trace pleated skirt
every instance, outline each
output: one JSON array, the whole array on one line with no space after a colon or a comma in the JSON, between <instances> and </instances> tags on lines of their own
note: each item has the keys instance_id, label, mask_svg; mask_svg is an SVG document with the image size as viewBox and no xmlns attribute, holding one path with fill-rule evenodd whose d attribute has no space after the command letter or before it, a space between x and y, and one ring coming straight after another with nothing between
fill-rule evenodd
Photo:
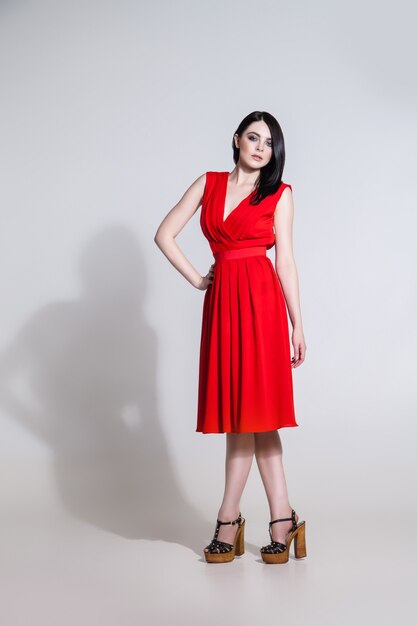
<instances>
[{"instance_id":1,"label":"pleated skirt","mask_svg":"<svg viewBox=\"0 0 417 626\"><path fill-rule=\"evenodd\" d=\"M206 291L203 304L199 365L197 424L196 431L204 433L231 433L260 432L298 426L295 416L288 318L283 291L273 264L266 254L266 247L222 251L215 254L214 279Z\"/></svg>"}]
</instances>

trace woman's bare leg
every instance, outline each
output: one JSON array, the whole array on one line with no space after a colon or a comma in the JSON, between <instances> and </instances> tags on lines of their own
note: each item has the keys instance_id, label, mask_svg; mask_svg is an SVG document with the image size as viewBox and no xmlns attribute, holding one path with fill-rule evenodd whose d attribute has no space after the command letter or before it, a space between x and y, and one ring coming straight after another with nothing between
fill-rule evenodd
<instances>
[{"instance_id":1,"label":"woman's bare leg","mask_svg":"<svg viewBox=\"0 0 417 626\"><path fill-rule=\"evenodd\" d=\"M251 467L255 450L255 444L254 433L226 433L225 485L223 500L218 513L218 518L222 521L232 521L238 517L240 509L240 501ZM217 539L228 543L233 543L239 525L221 525Z\"/></svg>"},{"instance_id":2,"label":"woman's bare leg","mask_svg":"<svg viewBox=\"0 0 417 626\"><path fill-rule=\"evenodd\" d=\"M287 487L283 465L283 451L281 441L278 430L255 433L255 452L256 460L265 489L270 509L270 521L279 518L291 517L292 508L289 502ZM278 541L282 543L286 543L286 536L292 525L291 521L279 522L272 525L271 529L273 541ZM296 515L296 521L298 521L298 515Z\"/></svg>"}]
</instances>

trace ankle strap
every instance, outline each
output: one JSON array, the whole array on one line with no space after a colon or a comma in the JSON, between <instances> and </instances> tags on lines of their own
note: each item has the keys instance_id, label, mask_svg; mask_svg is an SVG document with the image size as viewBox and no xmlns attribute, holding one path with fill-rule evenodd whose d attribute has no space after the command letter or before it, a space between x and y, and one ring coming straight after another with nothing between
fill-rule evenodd
<instances>
[{"instance_id":1,"label":"ankle strap","mask_svg":"<svg viewBox=\"0 0 417 626\"><path fill-rule=\"evenodd\" d=\"M274 520L272 520L269 524L269 532L272 544L273 543L278 543L276 542L272 542L272 533L271 528L273 523L281 521L292 521L292 526L291 531L296 531L294 530L298 527L297 526L295 519L295 511L296 510L292 509L292 516L287 518L282 518ZM280 544L284 545L285 548L285 544Z\"/></svg>"},{"instance_id":2,"label":"ankle strap","mask_svg":"<svg viewBox=\"0 0 417 626\"><path fill-rule=\"evenodd\" d=\"M236 520L224 522L226 521L219 521L221 520L217 519L217 524L222 525L226 525L230 524L233 525L239 523L242 519L241 513L240 511L238 517L235 519Z\"/></svg>"},{"instance_id":3,"label":"ankle strap","mask_svg":"<svg viewBox=\"0 0 417 626\"><path fill-rule=\"evenodd\" d=\"M295 523L295 511L296 510L292 509L292 516L287 518L282 518L274 520L272 520L269 524L271 525L276 522L283 521L292 521L294 525Z\"/></svg>"}]
</instances>

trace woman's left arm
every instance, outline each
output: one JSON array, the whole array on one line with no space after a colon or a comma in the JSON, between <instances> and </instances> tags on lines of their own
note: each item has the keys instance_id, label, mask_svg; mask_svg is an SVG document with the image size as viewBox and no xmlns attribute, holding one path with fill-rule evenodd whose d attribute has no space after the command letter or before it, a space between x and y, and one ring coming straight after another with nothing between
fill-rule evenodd
<instances>
[{"instance_id":1,"label":"woman's left arm","mask_svg":"<svg viewBox=\"0 0 417 626\"><path fill-rule=\"evenodd\" d=\"M301 314L298 274L293 252L292 234L293 228L294 210L293 195L290 187L286 187L282 193L275 210L274 217L275 241L275 269L282 287L293 329L292 336L292 342L294 350L294 355L291 366L296 367L304 361L306 349Z\"/></svg>"}]
</instances>

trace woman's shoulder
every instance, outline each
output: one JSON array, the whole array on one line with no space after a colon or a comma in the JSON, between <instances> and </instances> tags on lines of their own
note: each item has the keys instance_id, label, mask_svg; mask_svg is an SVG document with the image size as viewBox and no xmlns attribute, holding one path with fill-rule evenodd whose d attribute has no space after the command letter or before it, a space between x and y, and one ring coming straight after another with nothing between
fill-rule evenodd
<instances>
[{"instance_id":1,"label":"woman's shoulder","mask_svg":"<svg viewBox=\"0 0 417 626\"><path fill-rule=\"evenodd\" d=\"M229 172L227 171L210 170L206 172L204 173L212 177L218 176L222 176L229 175Z\"/></svg>"},{"instance_id":2,"label":"woman's shoulder","mask_svg":"<svg viewBox=\"0 0 417 626\"><path fill-rule=\"evenodd\" d=\"M292 186L291 184L284 181L281 181L281 182L277 190L274 195L276 196L277 200L280 198L285 189L289 188L292 193Z\"/></svg>"},{"instance_id":3,"label":"woman's shoulder","mask_svg":"<svg viewBox=\"0 0 417 626\"><path fill-rule=\"evenodd\" d=\"M281 182L277 190L272 196L275 206L277 205L283 194L283 193L287 188L291 190L291 194L292 192L292 186L291 184L284 181L281 181Z\"/></svg>"},{"instance_id":4,"label":"woman's shoulder","mask_svg":"<svg viewBox=\"0 0 417 626\"><path fill-rule=\"evenodd\" d=\"M228 172L224 172L215 170L209 170L201 175L201 179L204 181L203 184L204 188L203 193L203 202L207 200L218 187L220 183L222 175L228 174Z\"/></svg>"},{"instance_id":5,"label":"woman's shoulder","mask_svg":"<svg viewBox=\"0 0 417 626\"><path fill-rule=\"evenodd\" d=\"M212 184L214 185L216 182L222 180L222 178L228 176L229 172L225 171L211 170L209 170L204 173L205 178L205 182L206 186Z\"/></svg>"}]
</instances>

